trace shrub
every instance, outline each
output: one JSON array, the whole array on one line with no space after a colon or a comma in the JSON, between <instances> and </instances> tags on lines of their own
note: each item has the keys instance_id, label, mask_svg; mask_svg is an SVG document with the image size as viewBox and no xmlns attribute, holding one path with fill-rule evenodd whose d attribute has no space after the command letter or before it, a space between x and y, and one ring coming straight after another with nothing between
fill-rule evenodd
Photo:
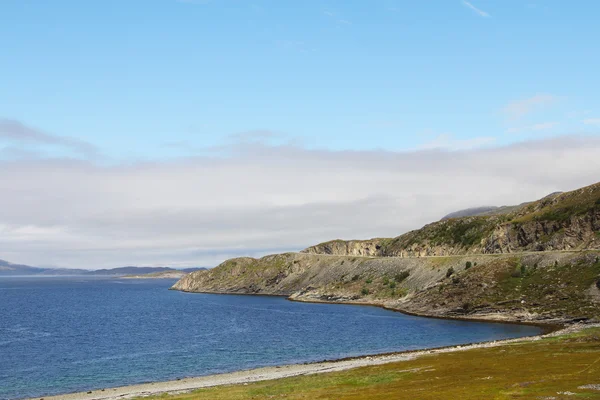
<instances>
[{"instance_id":1,"label":"shrub","mask_svg":"<svg viewBox=\"0 0 600 400\"><path fill-rule=\"evenodd\" d=\"M367 285L368 284L371 284L372 283L372 279L370 278L366 280Z\"/></svg>"},{"instance_id":2,"label":"shrub","mask_svg":"<svg viewBox=\"0 0 600 400\"><path fill-rule=\"evenodd\" d=\"M467 270L471 268L472 267L472 263L469 261L467 261L465 265L465 269Z\"/></svg>"},{"instance_id":3,"label":"shrub","mask_svg":"<svg viewBox=\"0 0 600 400\"><path fill-rule=\"evenodd\" d=\"M395 281L398 283L400 283L407 279L410 275L410 272L405 270L406 271L402 271L395 276Z\"/></svg>"},{"instance_id":4,"label":"shrub","mask_svg":"<svg viewBox=\"0 0 600 400\"><path fill-rule=\"evenodd\" d=\"M389 287L392 289L396 288L396 282L392 281L391 283L390 281Z\"/></svg>"},{"instance_id":5,"label":"shrub","mask_svg":"<svg viewBox=\"0 0 600 400\"><path fill-rule=\"evenodd\" d=\"M595 202L596 205L600 205L600 198L598 198Z\"/></svg>"},{"instance_id":6,"label":"shrub","mask_svg":"<svg viewBox=\"0 0 600 400\"><path fill-rule=\"evenodd\" d=\"M466 302L462 304L462 309L465 311L469 311L467 310L471 309L471 304L468 302Z\"/></svg>"},{"instance_id":7,"label":"shrub","mask_svg":"<svg viewBox=\"0 0 600 400\"><path fill-rule=\"evenodd\" d=\"M474 261L473 266L477 266L477 262L475 262Z\"/></svg>"},{"instance_id":8,"label":"shrub","mask_svg":"<svg viewBox=\"0 0 600 400\"><path fill-rule=\"evenodd\" d=\"M489 228L486 218L474 217L476 218L464 219L458 219L446 225L445 229L436 233L436 238L438 243L452 243L468 247L480 241Z\"/></svg>"},{"instance_id":9,"label":"shrub","mask_svg":"<svg viewBox=\"0 0 600 400\"><path fill-rule=\"evenodd\" d=\"M526 274L527 268L525 265L521 265L520 270L522 276L524 276Z\"/></svg>"},{"instance_id":10,"label":"shrub","mask_svg":"<svg viewBox=\"0 0 600 400\"><path fill-rule=\"evenodd\" d=\"M600 289L600 279L598 279L596 283L597 288Z\"/></svg>"},{"instance_id":11,"label":"shrub","mask_svg":"<svg viewBox=\"0 0 600 400\"><path fill-rule=\"evenodd\" d=\"M453 276L452 279L453 284L457 284L460 283L460 278L457 276Z\"/></svg>"},{"instance_id":12,"label":"shrub","mask_svg":"<svg viewBox=\"0 0 600 400\"><path fill-rule=\"evenodd\" d=\"M446 273L446 277L449 277L455 273L453 272L455 272L453 267L452 267L448 268L448 269Z\"/></svg>"},{"instance_id":13,"label":"shrub","mask_svg":"<svg viewBox=\"0 0 600 400\"><path fill-rule=\"evenodd\" d=\"M346 260L342 260L340 265L343 265L345 261Z\"/></svg>"},{"instance_id":14,"label":"shrub","mask_svg":"<svg viewBox=\"0 0 600 400\"><path fill-rule=\"evenodd\" d=\"M383 281L383 285L388 285L389 283L389 279L388 277L384 277Z\"/></svg>"},{"instance_id":15,"label":"shrub","mask_svg":"<svg viewBox=\"0 0 600 400\"><path fill-rule=\"evenodd\" d=\"M358 275L354 275L351 279L353 282L358 280L360 279L360 275L356 274Z\"/></svg>"},{"instance_id":16,"label":"shrub","mask_svg":"<svg viewBox=\"0 0 600 400\"><path fill-rule=\"evenodd\" d=\"M361 291L361 294L365 296L368 295L369 295L369 289L365 287L363 287Z\"/></svg>"}]
</instances>

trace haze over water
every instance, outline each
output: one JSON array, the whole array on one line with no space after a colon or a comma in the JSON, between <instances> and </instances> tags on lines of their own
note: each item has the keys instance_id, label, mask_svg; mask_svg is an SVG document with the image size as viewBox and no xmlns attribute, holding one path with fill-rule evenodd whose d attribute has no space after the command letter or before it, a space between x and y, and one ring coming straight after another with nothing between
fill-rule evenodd
<instances>
[{"instance_id":1,"label":"haze over water","mask_svg":"<svg viewBox=\"0 0 600 400\"><path fill-rule=\"evenodd\" d=\"M540 333L537 327L430 319L410 316L373 307L288 302L285 298L191 294L167 290L174 282L170 280L129 280L128 279L58 278L0 278L0 400L33 397L226 372L263 366L315 361L344 357L518 337Z\"/></svg>"}]
</instances>

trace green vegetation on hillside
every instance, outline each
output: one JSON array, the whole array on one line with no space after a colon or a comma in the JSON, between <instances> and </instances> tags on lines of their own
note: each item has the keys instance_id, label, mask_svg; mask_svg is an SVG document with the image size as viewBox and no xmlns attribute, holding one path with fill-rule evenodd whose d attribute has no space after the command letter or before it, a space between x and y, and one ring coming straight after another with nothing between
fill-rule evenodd
<instances>
[{"instance_id":1,"label":"green vegetation on hillside","mask_svg":"<svg viewBox=\"0 0 600 400\"><path fill-rule=\"evenodd\" d=\"M502 311L509 313L520 312L534 313L547 318L562 317L573 319L600 319L600 307L593 302L588 292L600 278L600 262L597 257L590 262L583 258L574 263L558 263L542 268L536 264L528 265L522 262L520 257L515 256L512 260L506 259L479 266L475 268L467 269L450 279L451 274L447 274L448 278L436 289L420 293L417 300L426 303L445 304L456 310L461 308L463 313L489 310Z\"/></svg>"},{"instance_id":2,"label":"green vegetation on hillside","mask_svg":"<svg viewBox=\"0 0 600 400\"><path fill-rule=\"evenodd\" d=\"M527 207L527 213L514 219L513 222L518 223L522 223L533 220L536 221L548 221L565 222L574 216L579 216L584 215L592 210L600 210L600 185L596 184L589 187L559 195L556 201L542 200Z\"/></svg>"},{"instance_id":3,"label":"green vegetation on hillside","mask_svg":"<svg viewBox=\"0 0 600 400\"><path fill-rule=\"evenodd\" d=\"M370 399L374 400L403 399L428 400L451 399L473 400L490 399L600 399L600 329L596 328L556 338L548 338L533 342L523 342L491 348L485 348L425 356L409 361L359 368L347 371L297 377L239 385L203 389L191 393L159 397L170 400L194 400L305 399L357 400Z\"/></svg>"},{"instance_id":4,"label":"green vegetation on hillside","mask_svg":"<svg viewBox=\"0 0 600 400\"><path fill-rule=\"evenodd\" d=\"M499 221L499 217L467 217L459 219L451 219L441 222L429 225L419 231L415 231L413 235L403 244L406 246L410 246L418 242L422 242L427 239L430 244L434 246L447 244L468 247L478 243L487 235L491 232Z\"/></svg>"},{"instance_id":5,"label":"green vegetation on hillside","mask_svg":"<svg viewBox=\"0 0 600 400\"><path fill-rule=\"evenodd\" d=\"M568 250L575 248L600 248L600 225L598 221L600 212L600 182L593 185L570 192L551 195L537 201L514 207L504 207L506 212L446 219L429 224L420 229L409 232L394 238L380 238L368 240L334 241L322 243L307 249L311 252L344 255L350 251L360 254L373 254L381 256L397 256L446 255L474 253L485 253L525 251Z\"/></svg>"}]
</instances>

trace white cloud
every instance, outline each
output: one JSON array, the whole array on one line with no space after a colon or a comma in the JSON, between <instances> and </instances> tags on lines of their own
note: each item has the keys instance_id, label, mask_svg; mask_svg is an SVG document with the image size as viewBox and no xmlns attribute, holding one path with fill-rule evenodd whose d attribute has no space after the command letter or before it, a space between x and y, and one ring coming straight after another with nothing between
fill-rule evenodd
<instances>
[{"instance_id":1,"label":"white cloud","mask_svg":"<svg viewBox=\"0 0 600 400\"><path fill-rule=\"evenodd\" d=\"M544 122L546 123L541 123L535 124L531 126L531 129L537 131L541 130L545 130L553 128L559 125L559 122Z\"/></svg>"},{"instance_id":2,"label":"white cloud","mask_svg":"<svg viewBox=\"0 0 600 400\"><path fill-rule=\"evenodd\" d=\"M584 119L582 122L587 125L595 125L600 126L600 118L587 118L589 119Z\"/></svg>"},{"instance_id":3,"label":"white cloud","mask_svg":"<svg viewBox=\"0 0 600 400\"><path fill-rule=\"evenodd\" d=\"M474 5L467 1L464 0L462 1L463 5L464 5L472 10L482 17L490 17L489 13L486 12L474 6Z\"/></svg>"},{"instance_id":4,"label":"white cloud","mask_svg":"<svg viewBox=\"0 0 600 400\"><path fill-rule=\"evenodd\" d=\"M537 131L548 130L556 127L561 124L558 122L546 122L542 123L539 123L527 126L518 127L514 127L507 129L506 133L517 133L529 131Z\"/></svg>"},{"instance_id":5,"label":"white cloud","mask_svg":"<svg viewBox=\"0 0 600 400\"><path fill-rule=\"evenodd\" d=\"M87 157L95 157L98 152L96 147L84 141L74 138L54 135L46 133L26 125L18 121L6 119L0 119L0 140L8 141L23 144L29 144L45 146L56 146L64 148Z\"/></svg>"},{"instance_id":6,"label":"white cloud","mask_svg":"<svg viewBox=\"0 0 600 400\"><path fill-rule=\"evenodd\" d=\"M441 134L419 146L419 149L427 149L448 150L453 151L460 150L473 149L494 143L496 139L493 137L478 137L466 139L458 139L450 134Z\"/></svg>"},{"instance_id":7,"label":"white cloud","mask_svg":"<svg viewBox=\"0 0 600 400\"><path fill-rule=\"evenodd\" d=\"M502 111L511 120L517 120L539 109L552 104L558 101L558 97L550 94L538 94L534 96L526 99L514 101L505 106Z\"/></svg>"},{"instance_id":8,"label":"white cloud","mask_svg":"<svg viewBox=\"0 0 600 400\"><path fill-rule=\"evenodd\" d=\"M389 151L336 151L310 150L292 145L271 145L259 142L242 142L229 145L227 152L167 162L130 163L126 165L100 166L91 161L31 159L0 162L0 258L22 263L86 268L131 265L214 265L231 256L256 255L302 248L328 239L394 236L419 227L457 209L485 204L514 204L538 198L557 190L567 190L595 182L600 167L600 137L562 137L493 148L473 148L475 143L461 143L448 136L437 138L439 144L428 149L398 153ZM450 152L439 147L454 148Z\"/></svg>"}]
</instances>

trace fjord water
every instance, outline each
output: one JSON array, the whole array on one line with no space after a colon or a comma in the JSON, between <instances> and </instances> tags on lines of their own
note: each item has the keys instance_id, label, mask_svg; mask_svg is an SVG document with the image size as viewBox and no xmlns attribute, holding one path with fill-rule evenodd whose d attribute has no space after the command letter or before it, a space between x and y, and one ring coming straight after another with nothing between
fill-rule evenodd
<instances>
[{"instance_id":1,"label":"fjord water","mask_svg":"<svg viewBox=\"0 0 600 400\"><path fill-rule=\"evenodd\" d=\"M146 382L168 380L265 366L314 361L361 355L518 337L540 333L539 327L430 319L410 316L374 307L322 304L294 303L278 297L191 294L167 290L174 280L138 280L62 277L58 278L4 278L0 280L0 399L14 399L104 388Z\"/></svg>"}]
</instances>

